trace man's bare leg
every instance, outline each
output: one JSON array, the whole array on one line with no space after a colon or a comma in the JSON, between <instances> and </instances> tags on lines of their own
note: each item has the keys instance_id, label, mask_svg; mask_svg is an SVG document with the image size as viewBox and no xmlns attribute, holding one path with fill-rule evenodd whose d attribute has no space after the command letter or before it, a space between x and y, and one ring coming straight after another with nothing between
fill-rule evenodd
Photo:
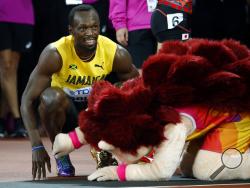
<instances>
[{"instance_id":1,"label":"man's bare leg","mask_svg":"<svg viewBox=\"0 0 250 188\"><path fill-rule=\"evenodd\" d=\"M52 87L48 88L41 94L39 108L38 106L41 123L41 124L45 129L53 145L53 143L56 135L62 132L62 129L65 124L66 120L66 113L69 108L70 103L69 100L63 90L59 88L50 88ZM58 159L56 159L58 175L61 176L66 176L66 177L75 175L75 169L70 161L69 154Z\"/></svg>"},{"instance_id":2,"label":"man's bare leg","mask_svg":"<svg viewBox=\"0 0 250 188\"><path fill-rule=\"evenodd\" d=\"M14 132L12 136L21 136L26 138L27 134L23 126L21 121L20 114L18 99L17 86L17 72L20 59L20 54L21 53L12 51L9 49L5 49L7 50L2 50L0 53L0 76L1 94L0 103L3 105L5 101L6 103L7 108L12 115L15 121L15 128ZM5 110L1 112L1 118L2 118L9 112Z\"/></svg>"},{"instance_id":3,"label":"man's bare leg","mask_svg":"<svg viewBox=\"0 0 250 188\"><path fill-rule=\"evenodd\" d=\"M66 95L61 89L57 88L47 88L42 94L40 98L40 103L38 108L41 122L41 124L45 129L52 143L54 142L54 139L57 134L62 132L62 129L65 123L66 119L66 114L67 110L69 107L69 100Z\"/></svg>"}]
</instances>

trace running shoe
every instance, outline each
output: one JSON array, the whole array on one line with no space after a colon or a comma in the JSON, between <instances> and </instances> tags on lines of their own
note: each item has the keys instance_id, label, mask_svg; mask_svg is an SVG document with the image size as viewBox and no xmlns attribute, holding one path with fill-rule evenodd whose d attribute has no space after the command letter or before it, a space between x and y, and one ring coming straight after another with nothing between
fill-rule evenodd
<instances>
[{"instance_id":1,"label":"running shoe","mask_svg":"<svg viewBox=\"0 0 250 188\"><path fill-rule=\"evenodd\" d=\"M68 177L73 176L75 176L75 169L70 160L69 155L66 155L61 157L57 159L56 160L57 168L57 172L58 176Z\"/></svg>"}]
</instances>

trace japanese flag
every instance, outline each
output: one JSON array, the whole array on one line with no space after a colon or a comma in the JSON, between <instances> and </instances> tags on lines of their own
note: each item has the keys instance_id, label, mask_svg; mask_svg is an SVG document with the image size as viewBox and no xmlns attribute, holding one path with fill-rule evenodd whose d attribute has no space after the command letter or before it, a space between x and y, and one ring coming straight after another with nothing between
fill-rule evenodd
<instances>
[{"instance_id":1,"label":"japanese flag","mask_svg":"<svg viewBox=\"0 0 250 188\"><path fill-rule=\"evenodd\" d=\"M186 33L182 34L182 40L188 40L189 38L189 33Z\"/></svg>"}]
</instances>

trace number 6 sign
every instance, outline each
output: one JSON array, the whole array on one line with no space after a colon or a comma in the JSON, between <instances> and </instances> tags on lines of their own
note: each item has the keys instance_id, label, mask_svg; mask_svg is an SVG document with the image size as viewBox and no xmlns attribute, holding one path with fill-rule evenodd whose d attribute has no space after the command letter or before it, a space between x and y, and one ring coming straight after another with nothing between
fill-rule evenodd
<instances>
[{"instance_id":1,"label":"number 6 sign","mask_svg":"<svg viewBox=\"0 0 250 188\"><path fill-rule=\"evenodd\" d=\"M174 28L183 21L183 13L176 13L174 14L167 14L168 29L172 29Z\"/></svg>"}]
</instances>

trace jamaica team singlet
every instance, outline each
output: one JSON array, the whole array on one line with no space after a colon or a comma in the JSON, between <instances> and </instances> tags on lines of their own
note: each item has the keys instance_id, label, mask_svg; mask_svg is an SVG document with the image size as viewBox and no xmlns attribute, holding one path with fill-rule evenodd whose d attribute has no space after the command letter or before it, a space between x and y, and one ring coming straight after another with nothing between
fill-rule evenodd
<instances>
[{"instance_id":1,"label":"jamaica team singlet","mask_svg":"<svg viewBox=\"0 0 250 188\"><path fill-rule=\"evenodd\" d=\"M53 43L54 46L57 50L61 56L63 64L60 71L52 75L52 79L51 86L56 87L62 88L66 94L76 102L86 101L89 94L92 86L96 81L100 80L104 80L107 75L112 72L113 62L117 47L117 44L109 39L103 36L99 35L97 43L97 47L95 57L89 62L85 62L80 59L77 55L75 51L74 44L74 39L70 34L69 36L63 37L57 41Z\"/></svg>"}]
</instances>

